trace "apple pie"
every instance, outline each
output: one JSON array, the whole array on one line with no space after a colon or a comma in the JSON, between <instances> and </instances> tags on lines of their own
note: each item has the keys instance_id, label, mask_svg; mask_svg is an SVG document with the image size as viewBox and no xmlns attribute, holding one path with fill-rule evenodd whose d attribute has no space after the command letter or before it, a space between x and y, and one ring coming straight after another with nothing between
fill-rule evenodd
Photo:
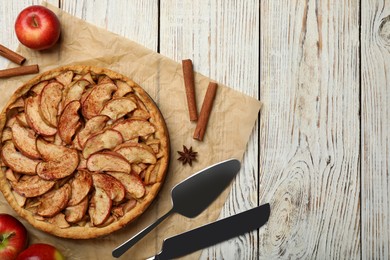
<instances>
[{"instance_id":1,"label":"apple pie","mask_svg":"<svg viewBox=\"0 0 390 260\"><path fill-rule=\"evenodd\" d=\"M5 198L16 212L34 226L39 229L57 236L76 239L86 239L106 235L119 229L131 222L144 212L156 196L162 185L167 171L169 159L169 139L165 122L157 106L144 90L133 81L122 75L107 69L88 66L66 66L43 73L29 81L17 90L3 109L0 120L1 146L1 159L0 186Z\"/></svg>"}]
</instances>

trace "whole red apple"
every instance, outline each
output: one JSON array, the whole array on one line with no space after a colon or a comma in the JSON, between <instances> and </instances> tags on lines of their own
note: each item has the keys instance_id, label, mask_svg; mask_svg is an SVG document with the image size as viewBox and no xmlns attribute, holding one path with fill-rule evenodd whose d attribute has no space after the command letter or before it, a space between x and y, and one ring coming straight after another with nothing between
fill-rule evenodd
<instances>
[{"instance_id":1,"label":"whole red apple","mask_svg":"<svg viewBox=\"0 0 390 260\"><path fill-rule=\"evenodd\" d=\"M42 50L47 49L51 47L58 41L61 31L60 27L60 23L56 15L52 11L47 8L43 6L34 5L26 8L19 14L15 22L15 30L18 40L24 45L32 49L38 50Z\"/></svg>"},{"instance_id":2,"label":"whole red apple","mask_svg":"<svg viewBox=\"0 0 390 260\"><path fill-rule=\"evenodd\" d=\"M38 244L33 244L19 254L16 260L63 260L65 259L63 255L53 246L48 244L40 243L36 243Z\"/></svg>"},{"instance_id":3,"label":"whole red apple","mask_svg":"<svg viewBox=\"0 0 390 260\"><path fill-rule=\"evenodd\" d=\"M21 222L14 217L10 215L6 214L0 214L0 259L5 260L11 260L15 259L18 254L27 246L27 231Z\"/></svg>"}]
</instances>

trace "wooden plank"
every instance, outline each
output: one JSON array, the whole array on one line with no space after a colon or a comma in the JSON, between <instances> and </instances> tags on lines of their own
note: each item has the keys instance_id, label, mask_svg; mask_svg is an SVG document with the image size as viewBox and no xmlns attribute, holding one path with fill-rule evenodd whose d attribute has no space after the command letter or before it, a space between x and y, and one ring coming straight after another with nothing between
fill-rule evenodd
<instances>
[{"instance_id":1,"label":"wooden plank","mask_svg":"<svg viewBox=\"0 0 390 260\"><path fill-rule=\"evenodd\" d=\"M261 51L261 88L260 95L264 104L261 117L260 132L260 201L271 201L271 217L265 229L260 229L260 244L259 253L260 259L360 259L360 181L359 140L360 136L359 111L359 1L303 1L263 0L261 4Z\"/></svg>"},{"instance_id":2,"label":"wooden plank","mask_svg":"<svg viewBox=\"0 0 390 260\"><path fill-rule=\"evenodd\" d=\"M389 163L390 137L389 133L390 119L390 79L389 75L390 69L390 3L385 1L374 1L364 0L361 4L361 30L362 84L361 88L362 114L362 189L361 193L362 199L362 259L390 259L390 219L390 200Z\"/></svg>"},{"instance_id":3,"label":"wooden plank","mask_svg":"<svg viewBox=\"0 0 390 260\"><path fill-rule=\"evenodd\" d=\"M14 29L15 20L20 12L25 8L31 5L36 5L41 3L43 1L37 0L21 0L19 1L2 1L0 9L0 22L2 30L0 34L0 44L5 46L12 50L16 49L19 43L16 36ZM0 56L0 68L5 68L9 64L9 60L6 59ZM51 0L47 2L55 6L59 6L59 0Z\"/></svg>"},{"instance_id":4,"label":"wooden plank","mask_svg":"<svg viewBox=\"0 0 390 260\"><path fill-rule=\"evenodd\" d=\"M93 24L128 38L152 50L157 50L158 40L158 0L130 0L110 1L106 0L102 1L91 1L83 0L79 1L61 0L61 8L66 11Z\"/></svg>"},{"instance_id":5,"label":"wooden plank","mask_svg":"<svg viewBox=\"0 0 390 260\"><path fill-rule=\"evenodd\" d=\"M259 1L255 0L245 1L227 0L229 1L216 0L200 1L196 2L189 0L165 0L161 2L160 39L160 53L169 57L179 62L183 59L189 58L193 60L195 70L235 89L245 93L258 99L259 89ZM258 159L258 129L254 128L243 162L243 167L233 185L231 193L223 209L220 217L226 217L253 207L257 205ZM226 242L203 251L201 259L255 259L258 253L257 244L257 232L252 233Z\"/></svg>"}]
</instances>

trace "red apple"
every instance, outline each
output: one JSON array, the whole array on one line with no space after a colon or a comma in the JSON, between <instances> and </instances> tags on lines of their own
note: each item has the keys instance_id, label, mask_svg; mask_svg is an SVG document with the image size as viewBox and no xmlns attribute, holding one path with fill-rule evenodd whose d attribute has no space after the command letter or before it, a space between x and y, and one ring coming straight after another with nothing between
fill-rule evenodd
<instances>
[{"instance_id":1,"label":"red apple","mask_svg":"<svg viewBox=\"0 0 390 260\"><path fill-rule=\"evenodd\" d=\"M40 243L36 243L38 244L33 244L19 254L16 260L63 260L66 258L53 246L48 244Z\"/></svg>"},{"instance_id":2,"label":"red apple","mask_svg":"<svg viewBox=\"0 0 390 260\"><path fill-rule=\"evenodd\" d=\"M6 214L0 214L0 259L5 260L11 260L15 259L18 254L27 246L27 231L21 222L14 217L10 215Z\"/></svg>"},{"instance_id":3,"label":"red apple","mask_svg":"<svg viewBox=\"0 0 390 260\"><path fill-rule=\"evenodd\" d=\"M18 40L24 45L32 49L38 50L42 50L47 49L51 47L58 41L60 34L60 23L56 15L52 11L47 8L43 6L34 5L26 8L19 14L15 22L15 30Z\"/></svg>"}]
</instances>

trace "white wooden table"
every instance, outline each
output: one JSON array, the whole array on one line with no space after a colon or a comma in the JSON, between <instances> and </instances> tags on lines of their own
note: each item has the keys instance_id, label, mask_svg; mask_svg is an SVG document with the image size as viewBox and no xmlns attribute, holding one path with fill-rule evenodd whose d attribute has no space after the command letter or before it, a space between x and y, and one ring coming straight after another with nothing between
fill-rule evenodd
<instances>
[{"instance_id":1,"label":"white wooden table","mask_svg":"<svg viewBox=\"0 0 390 260\"><path fill-rule=\"evenodd\" d=\"M376 0L326 1L306 0L123 0L119 1L65 0L52 0L48 2L89 22L124 36L177 61L187 58L194 60L195 70L209 77L263 101L264 105L257 124L253 132L244 158L242 174L235 181L220 217L228 216L267 202L271 203L272 213L269 223L260 230L215 246L203 251L201 259L390 259L390 165L390 76L390 2ZM41 1L30 0L0 0L0 43L14 50L18 44L13 28L15 18L23 8ZM0 58L0 66L5 68L7 61Z\"/></svg>"}]
</instances>

